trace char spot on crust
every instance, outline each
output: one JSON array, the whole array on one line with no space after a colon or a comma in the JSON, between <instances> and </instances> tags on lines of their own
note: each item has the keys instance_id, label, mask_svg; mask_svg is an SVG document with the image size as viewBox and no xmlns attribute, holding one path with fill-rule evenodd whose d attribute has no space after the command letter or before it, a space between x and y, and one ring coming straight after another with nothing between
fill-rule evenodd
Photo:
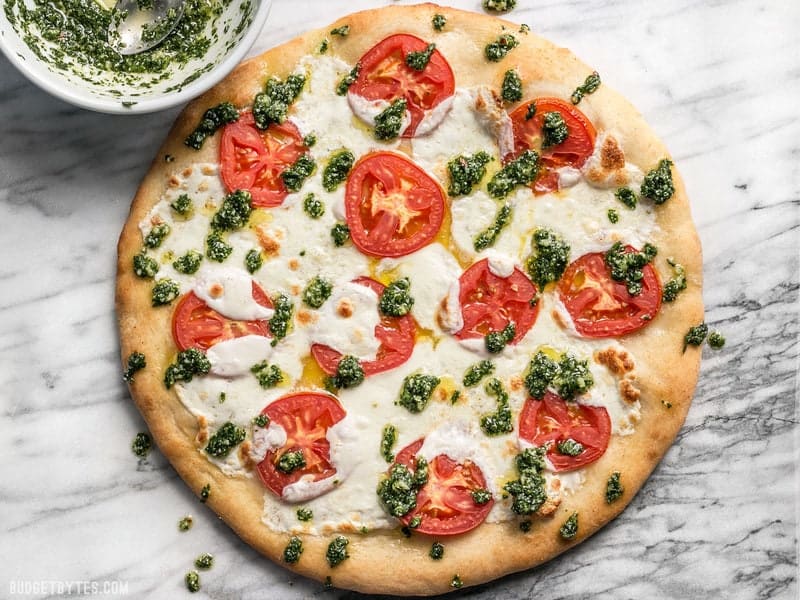
<instances>
[{"instance_id":1,"label":"char spot on crust","mask_svg":"<svg viewBox=\"0 0 800 600\"><path fill-rule=\"evenodd\" d=\"M597 363L606 366L614 375L623 375L634 369L634 363L631 357L626 351L617 349L612 346L604 350L599 350L594 353L594 358Z\"/></svg>"},{"instance_id":2,"label":"char spot on crust","mask_svg":"<svg viewBox=\"0 0 800 600\"><path fill-rule=\"evenodd\" d=\"M535 514L539 516L549 516L553 514L557 509L561 502L561 497L553 497L548 495L547 499L540 507Z\"/></svg>"},{"instance_id":3,"label":"char spot on crust","mask_svg":"<svg viewBox=\"0 0 800 600\"><path fill-rule=\"evenodd\" d=\"M313 323L318 320L318 316L311 312L304 309L300 309L297 313L297 318L298 322L302 325L308 325Z\"/></svg>"},{"instance_id":4,"label":"char spot on crust","mask_svg":"<svg viewBox=\"0 0 800 600\"><path fill-rule=\"evenodd\" d=\"M620 394L625 401L629 403L634 403L639 399L641 394L639 389L633 384L633 378L626 377L621 380L619 384Z\"/></svg>"},{"instance_id":5,"label":"char spot on crust","mask_svg":"<svg viewBox=\"0 0 800 600\"><path fill-rule=\"evenodd\" d=\"M155 213L151 216L151 217L150 221L153 226L158 225L164 222L162 218L159 214Z\"/></svg>"},{"instance_id":6,"label":"char spot on crust","mask_svg":"<svg viewBox=\"0 0 800 600\"><path fill-rule=\"evenodd\" d=\"M602 187L619 187L630 183L630 174L626 168L625 155L619 143L613 135L605 134L602 138L598 138L595 152L584 166L583 171L588 182L594 185Z\"/></svg>"},{"instance_id":7,"label":"char spot on crust","mask_svg":"<svg viewBox=\"0 0 800 600\"><path fill-rule=\"evenodd\" d=\"M181 181L180 180L176 175L172 175L168 181L168 186L172 188L176 188L180 186L181 185Z\"/></svg>"},{"instance_id":8,"label":"char spot on crust","mask_svg":"<svg viewBox=\"0 0 800 600\"><path fill-rule=\"evenodd\" d=\"M255 230L259 243L267 256L274 256L278 254L280 249L280 242L273 236L271 231L270 231L260 226Z\"/></svg>"},{"instance_id":9,"label":"char spot on crust","mask_svg":"<svg viewBox=\"0 0 800 600\"><path fill-rule=\"evenodd\" d=\"M336 310L339 315L344 318L350 318L353 314L353 304L351 300L347 298L342 298L337 305Z\"/></svg>"}]
</instances>

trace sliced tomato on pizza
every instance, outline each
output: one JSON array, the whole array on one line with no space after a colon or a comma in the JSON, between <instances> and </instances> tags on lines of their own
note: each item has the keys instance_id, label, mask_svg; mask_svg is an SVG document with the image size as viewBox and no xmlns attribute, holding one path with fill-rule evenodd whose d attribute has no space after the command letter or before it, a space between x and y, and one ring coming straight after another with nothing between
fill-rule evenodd
<instances>
[{"instance_id":1,"label":"sliced tomato on pizza","mask_svg":"<svg viewBox=\"0 0 800 600\"><path fill-rule=\"evenodd\" d=\"M346 412L333 395L316 392L302 392L284 396L266 406L261 412L269 418L272 429L279 427L285 437L283 444L276 448L269 448L257 466L257 471L264 485L277 496L284 498L286 487L302 481L310 484L335 477L337 471L331 461L330 444L327 438L328 429L346 417ZM301 495L307 499L315 493L305 491ZM329 488L321 487L317 490L323 494Z\"/></svg>"},{"instance_id":2,"label":"sliced tomato on pizza","mask_svg":"<svg viewBox=\"0 0 800 600\"><path fill-rule=\"evenodd\" d=\"M559 298L566 308L578 333L587 337L600 338L618 336L634 332L646 326L659 312L662 299L662 288L658 274L652 265L648 263L642 269L642 292L634 296L629 293L625 282L612 279L610 269L605 263L604 252L584 254L568 266L558 285ZM625 252L636 252L632 246L626 246Z\"/></svg>"},{"instance_id":3,"label":"sliced tomato on pizza","mask_svg":"<svg viewBox=\"0 0 800 600\"><path fill-rule=\"evenodd\" d=\"M602 407L589 406L567 401L548 390L541 400L528 398L520 415L519 426L519 437L535 446L547 446L546 456L556 472L572 471L596 461L604 454L608 446L611 434L611 423L607 410Z\"/></svg>"},{"instance_id":4,"label":"sliced tomato on pizza","mask_svg":"<svg viewBox=\"0 0 800 600\"><path fill-rule=\"evenodd\" d=\"M453 96L455 89L455 78L449 63L438 50L433 50L427 63L422 70L415 70L406 63L408 55L415 52L425 52L428 47L427 42L415 36L407 34L395 34L384 39L367 51L358 62L360 68L358 76L348 91L351 106L367 103L377 103L386 104L400 98L406 99L406 109L410 115L410 122L402 133L402 137L412 137L418 132L422 134L431 131L445 115L433 110Z\"/></svg>"},{"instance_id":5,"label":"sliced tomato on pizza","mask_svg":"<svg viewBox=\"0 0 800 600\"><path fill-rule=\"evenodd\" d=\"M538 98L524 103L510 114L514 136L514 153L502 158L508 160L517 156L526 150L533 149L540 153L540 172L533 184L534 193L541 194L560 190L558 169L565 167L580 169L592 154L594 150L596 131L590 120L574 105L558 98ZM543 129L547 113L557 113L563 120L567 134L563 142L547 145Z\"/></svg>"},{"instance_id":6,"label":"sliced tomato on pizza","mask_svg":"<svg viewBox=\"0 0 800 600\"><path fill-rule=\"evenodd\" d=\"M533 326L538 316L539 304L535 301L538 293L536 285L519 269L515 267L512 273L506 278L492 272L488 259L482 259L468 268L459 279L459 302L464 326L453 334L459 339L467 339L483 337L492 332L500 332L510 324L514 324L515 334L510 343L517 344Z\"/></svg>"},{"instance_id":7,"label":"sliced tomato on pizza","mask_svg":"<svg viewBox=\"0 0 800 600\"><path fill-rule=\"evenodd\" d=\"M439 454L428 463L428 480L417 492L416 507L399 519L406 525L418 519L419 524L413 531L420 533L437 536L457 535L472 530L483 522L491 510L494 503L492 497L482 504L476 501L473 492L487 489L486 479L480 467L471 461L457 462L445 454ZM416 467L417 454L424 443L424 438L411 443L398 453L395 462L406 466L413 472Z\"/></svg>"},{"instance_id":8,"label":"sliced tomato on pizza","mask_svg":"<svg viewBox=\"0 0 800 600\"><path fill-rule=\"evenodd\" d=\"M409 314L402 317L393 317L381 315L379 324L375 326L374 333L375 337L380 343L375 360L360 362L366 376L390 370L406 362L413 352L416 332L416 325L412 316ZM311 349L312 355L325 373L332 376L336 374L339 361L341 360L342 354L329 346L321 344L312 344ZM384 289L384 285L368 277L358 277L354 282L369 288L380 296Z\"/></svg>"},{"instance_id":9,"label":"sliced tomato on pizza","mask_svg":"<svg viewBox=\"0 0 800 600\"><path fill-rule=\"evenodd\" d=\"M383 257L397 257L406 255L430 243L439 232L444 218L445 208L444 192L437 182L421 168L403 156L392 152L373 152L361 158L353 168L347 180L345 199L346 217L353 243L365 254Z\"/></svg>"},{"instance_id":10,"label":"sliced tomato on pizza","mask_svg":"<svg viewBox=\"0 0 800 600\"><path fill-rule=\"evenodd\" d=\"M173 339L180 350L191 348L206 350L218 343L228 340L249 335L271 336L267 319L250 320L236 320L226 317L210 307L193 292L189 292L180 299L173 314L172 327ZM273 308L273 302L257 283L252 282L252 298L259 304L267 308Z\"/></svg>"},{"instance_id":11,"label":"sliced tomato on pizza","mask_svg":"<svg viewBox=\"0 0 800 600\"><path fill-rule=\"evenodd\" d=\"M308 150L297 127L288 120L281 124L272 123L266 130L261 130L256 127L252 113L248 111L241 114L238 120L225 126L222 131L220 146L221 177L229 191L240 190L247 190L251 193L253 205L259 207L272 207L280 205L288 194L281 173L296 162L298 158Z\"/></svg>"}]
</instances>

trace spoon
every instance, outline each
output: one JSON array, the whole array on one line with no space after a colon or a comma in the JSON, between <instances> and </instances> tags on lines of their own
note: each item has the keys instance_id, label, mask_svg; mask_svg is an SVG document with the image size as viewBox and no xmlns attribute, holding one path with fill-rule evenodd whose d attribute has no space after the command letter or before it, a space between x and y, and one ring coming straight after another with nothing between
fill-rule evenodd
<instances>
[{"instance_id":1,"label":"spoon","mask_svg":"<svg viewBox=\"0 0 800 600\"><path fill-rule=\"evenodd\" d=\"M143 52L157 45L172 32L182 16L184 11L184 0L117 0L108 29L108 41L110 46L121 55L131 55Z\"/></svg>"}]
</instances>

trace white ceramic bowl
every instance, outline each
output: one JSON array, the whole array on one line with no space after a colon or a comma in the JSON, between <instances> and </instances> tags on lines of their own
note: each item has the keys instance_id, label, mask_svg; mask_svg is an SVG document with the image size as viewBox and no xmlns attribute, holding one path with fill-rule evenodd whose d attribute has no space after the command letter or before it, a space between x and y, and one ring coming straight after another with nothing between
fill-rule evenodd
<instances>
[{"instance_id":1,"label":"white ceramic bowl","mask_svg":"<svg viewBox=\"0 0 800 600\"><path fill-rule=\"evenodd\" d=\"M249 26L236 27L243 20L239 0L228 3L218 21L220 25L218 39L211 44L202 60L194 59L180 69L174 68L170 77L147 88L105 82L93 83L69 71L63 71L39 58L26 44L1 10L0 13L0 48L12 64L32 82L49 93L76 106L104 113L127 114L154 112L182 104L201 94L223 79L244 57L260 33L271 7L271 0L251 0L252 11ZM208 69L189 82L183 83L204 68ZM223 27L226 21L231 24L226 34Z\"/></svg>"}]
</instances>

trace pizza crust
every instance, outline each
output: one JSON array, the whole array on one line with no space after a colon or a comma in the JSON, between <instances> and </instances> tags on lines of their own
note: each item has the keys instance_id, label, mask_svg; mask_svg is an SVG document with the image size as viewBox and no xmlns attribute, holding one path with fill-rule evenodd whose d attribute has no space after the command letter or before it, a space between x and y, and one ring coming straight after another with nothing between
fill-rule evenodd
<instances>
[{"instance_id":1,"label":"pizza crust","mask_svg":"<svg viewBox=\"0 0 800 600\"><path fill-rule=\"evenodd\" d=\"M246 542L272 559L301 574L320 580L330 577L334 586L372 593L427 595L450 591L453 576L457 574L467 587L543 563L591 535L623 510L672 443L687 414L698 373L700 353L694 346L681 353L684 332L703 320L701 251L681 176L673 166L676 195L657 210L660 231L652 240L660 250L655 262L658 272L670 273L665 257L673 257L687 268L688 287L674 303L665 304L652 324L620 342L636 358L635 383L642 397L641 419L632 436L614 436L608 451L585 471L585 483L576 493L565 498L550 517L535 517L530 533L521 533L516 520L503 523L486 523L464 535L439 540L446 546L443 560L435 561L427 557L433 538L416 534L407 540L398 530L347 534L349 559L331 569L325 559L325 550L335 534L324 536L301 535L305 549L297 565L284 565L281 556L290 535L273 531L261 522L265 489L256 478L228 477L205 457L195 442L199 423L163 384L163 373L176 352L171 336L171 309L150 307L150 285L132 274L131 261L142 245L138 224L169 186L169 177L194 163L216 160L219 136L210 137L199 152L185 147L182 140L192 131L207 108L227 99L240 107L248 105L269 75L287 76L304 54L313 54L332 27L349 24L352 30L347 38L333 38L330 52L352 65L373 44L392 33L407 32L435 42L449 60L459 87L489 84L499 89L505 70L516 67L525 83L525 99L546 94L567 98L592 70L566 49L559 48L532 33L518 34L520 25L483 15L428 4L410 7L393 6L350 15L325 28L308 33L241 64L226 80L187 106L174 124L135 197L118 245L118 279L116 300L122 361L134 350L145 353L148 367L137 373L129 389L161 450L196 494L208 483L212 492L207 504ZM585 97L579 107L600 130L613 130L620 138L628 161L649 169L669 153L634 108L604 83L595 93ZM483 58L483 46L505 31L513 33L521 43L500 63L490 63ZM610 506L605 500L606 479L614 471L620 471L625 494ZM573 511L579 512L579 533L570 543L562 540L557 531ZM448 17L443 33L434 32L430 20L436 12Z\"/></svg>"}]
</instances>

